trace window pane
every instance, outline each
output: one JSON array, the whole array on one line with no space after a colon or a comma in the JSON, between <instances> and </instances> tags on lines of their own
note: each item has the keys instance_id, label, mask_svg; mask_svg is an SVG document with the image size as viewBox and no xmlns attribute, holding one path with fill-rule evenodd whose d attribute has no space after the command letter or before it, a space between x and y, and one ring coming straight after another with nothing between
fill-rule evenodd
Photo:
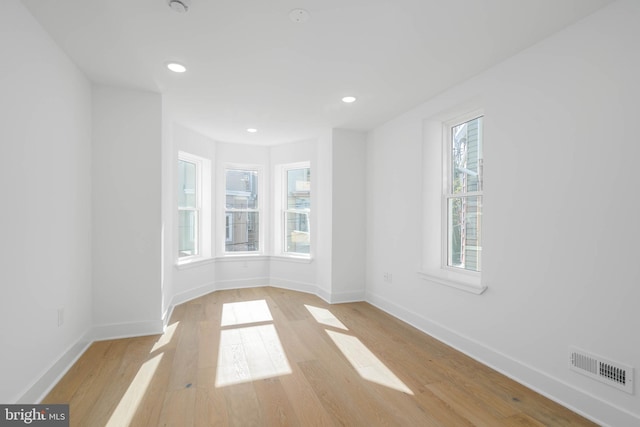
<instances>
[{"instance_id":1,"label":"window pane","mask_svg":"<svg viewBox=\"0 0 640 427\"><path fill-rule=\"evenodd\" d=\"M448 266L457 267L472 271L481 271L481 222L482 196L472 196L470 197L451 197L448 201Z\"/></svg>"},{"instance_id":2,"label":"window pane","mask_svg":"<svg viewBox=\"0 0 640 427\"><path fill-rule=\"evenodd\" d=\"M258 172L245 170L226 170L226 209L258 209Z\"/></svg>"},{"instance_id":3,"label":"window pane","mask_svg":"<svg viewBox=\"0 0 640 427\"><path fill-rule=\"evenodd\" d=\"M178 207L187 208L196 208L196 182L197 178L196 165L195 163L179 160L178 165L178 184L179 188L178 195Z\"/></svg>"},{"instance_id":4,"label":"window pane","mask_svg":"<svg viewBox=\"0 0 640 427\"><path fill-rule=\"evenodd\" d=\"M225 250L228 252L234 252L259 251L259 216L258 212L226 212Z\"/></svg>"},{"instance_id":5,"label":"window pane","mask_svg":"<svg viewBox=\"0 0 640 427\"><path fill-rule=\"evenodd\" d=\"M285 212L285 251L287 252L309 254L310 250L309 215L307 213L289 212Z\"/></svg>"},{"instance_id":6,"label":"window pane","mask_svg":"<svg viewBox=\"0 0 640 427\"><path fill-rule=\"evenodd\" d=\"M179 237L179 257L190 256L197 255L197 212L194 210L179 210L179 231L178 229Z\"/></svg>"},{"instance_id":7,"label":"window pane","mask_svg":"<svg viewBox=\"0 0 640 427\"><path fill-rule=\"evenodd\" d=\"M301 169L293 169L287 171L287 209L310 209L310 168L303 168Z\"/></svg>"},{"instance_id":8,"label":"window pane","mask_svg":"<svg viewBox=\"0 0 640 427\"><path fill-rule=\"evenodd\" d=\"M470 121L463 123L452 128L451 154L452 160L451 193L456 194L469 192L482 191L482 116Z\"/></svg>"}]
</instances>

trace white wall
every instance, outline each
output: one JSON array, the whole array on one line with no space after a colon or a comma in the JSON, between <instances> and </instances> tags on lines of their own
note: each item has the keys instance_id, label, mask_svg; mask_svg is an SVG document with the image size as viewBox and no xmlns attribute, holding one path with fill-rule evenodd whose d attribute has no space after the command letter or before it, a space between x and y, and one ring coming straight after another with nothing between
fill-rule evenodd
<instances>
[{"instance_id":1,"label":"white wall","mask_svg":"<svg viewBox=\"0 0 640 427\"><path fill-rule=\"evenodd\" d=\"M640 318L636 305L640 298L640 272L636 242L640 240L640 224L635 220L637 164L640 153L636 129L640 91L640 52L636 47L640 36L640 3L622 0L480 75L448 91L369 133L367 152L367 299L387 310L599 422L612 425L635 425L640 423L640 392L631 395L568 370L568 351L570 344L630 366L640 369L640 347L637 340ZM483 227L483 281L489 288L481 297L419 278L422 248L422 176L429 177L440 164L440 156L427 157L422 165L423 145L441 143L423 136L423 123L469 102L481 100L485 110L485 189ZM393 283L384 283L382 272L392 272Z\"/></svg>"},{"instance_id":2,"label":"white wall","mask_svg":"<svg viewBox=\"0 0 640 427\"><path fill-rule=\"evenodd\" d=\"M161 188L162 116L161 95L154 93L95 85L93 89L93 131L92 174L93 226L92 230L93 282L93 310L96 338L156 333L162 330L161 247Z\"/></svg>"},{"instance_id":3,"label":"white wall","mask_svg":"<svg viewBox=\"0 0 640 427\"><path fill-rule=\"evenodd\" d=\"M316 266L316 284L319 295L327 301L331 301L332 263L332 226L333 204L332 200L333 182L333 156L332 131L328 130L319 136L316 149L316 167L318 174L322 174L322 179L315 179L312 183L315 205L313 222L318 239L313 238L314 262Z\"/></svg>"},{"instance_id":4,"label":"white wall","mask_svg":"<svg viewBox=\"0 0 640 427\"><path fill-rule=\"evenodd\" d=\"M91 117L90 84L17 0L4 1L0 21L0 56L4 57L0 73L0 191L3 200L0 212L0 341L0 403L35 402L61 371L84 347L84 336L91 324L91 182L90 171ZM64 308L64 323L58 328L58 308Z\"/></svg>"},{"instance_id":5,"label":"white wall","mask_svg":"<svg viewBox=\"0 0 640 427\"><path fill-rule=\"evenodd\" d=\"M351 301L360 301L364 299L365 291L366 217L365 205L366 137L365 133L340 129L334 129L332 133L332 244L331 289L332 301L336 302Z\"/></svg>"}]
</instances>

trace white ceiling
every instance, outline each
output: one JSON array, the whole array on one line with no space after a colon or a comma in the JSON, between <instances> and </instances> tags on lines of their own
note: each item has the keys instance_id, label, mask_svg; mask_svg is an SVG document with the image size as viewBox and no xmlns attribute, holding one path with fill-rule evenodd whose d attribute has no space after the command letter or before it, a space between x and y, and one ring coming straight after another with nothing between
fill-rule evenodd
<instances>
[{"instance_id":1,"label":"white ceiling","mask_svg":"<svg viewBox=\"0 0 640 427\"><path fill-rule=\"evenodd\" d=\"M321 130L336 127L367 131L454 85L473 76L600 8L611 0L193 0L189 11L183 15L172 11L165 0L22 0L43 26L93 82L162 92L165 105L175 121L220 141L262 144L282 143L316 137ZM305 24L289 21L289 12L297 7L307 10L311 17ZM172 74L164 65L171 60L179 61L189 67L185 74ZM341 97L348 94L359 98L354 104L342 104ZM258 128L257 134L246 133L248 127Z\"/></svg>"}]
</instances>

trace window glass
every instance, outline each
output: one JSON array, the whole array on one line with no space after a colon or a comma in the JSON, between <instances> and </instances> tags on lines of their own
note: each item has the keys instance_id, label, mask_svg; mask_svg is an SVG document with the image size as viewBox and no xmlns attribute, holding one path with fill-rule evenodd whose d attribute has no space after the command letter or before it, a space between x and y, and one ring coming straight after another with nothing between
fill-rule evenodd
<instances>
[{"instance_id":1,"label":"window glass","mask_svg":"<svg viewBox=\"0 0 640 427\"><path fill-rule=\"evenodd\" d=\"M284 252L291 253L310 254L310 229L309 220L311 201L311 177L310 168L306 168L290 169L286 170L286 195L284 217Z\"/></svg>"},{"instance_id":2,"label":"window glass","mask_svg":"<svg viewBox=\"0 0 640 427\"><path fill-rule=\"evenodd\" d=\"M450 130L450 143L449 150L450 186L447 196L447 266L454 267L477 272L481 271L481 226L483 169L482 146L482 116L453 126Z\"/></svg>"},{"instance_id":3,"label":"window glass","mask_svg":"<svg viewBox=\"0 0 640 427\"><path fill-rule=\"evenodd\" d=\"M259 177L257 170L227 169L225 175L225 204L226 208L225 215L225 252L242 252L259 251L260 222L258 181Z\"/></svg>"},{"instance_id":4,"label":"window glass","mask_svg":"<svg viewBox=\"0 0 640 427\"><path fill-rule=\"evenodd\" d=\"M178 165L178 239L179 243L178 252L179 257L193 256L198 254L198 206L197 182L198 178L197 164L179 158Z\"/></svg>"}]
</instances>

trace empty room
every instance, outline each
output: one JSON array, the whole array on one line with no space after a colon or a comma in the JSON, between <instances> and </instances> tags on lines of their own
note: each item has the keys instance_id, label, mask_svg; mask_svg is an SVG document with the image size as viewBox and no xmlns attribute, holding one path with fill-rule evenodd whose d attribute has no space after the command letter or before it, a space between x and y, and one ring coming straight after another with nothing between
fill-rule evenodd
<instances>
[{"instance_id":1,"label":"empty room","mask_svg":"<svg viewBox=\"0 0 640 427\"><path fill-rule=\"evenodd\" d=\"M640 2L633 0L272 0L3 0L0 15L0 187L3 200L0 219L0 425L143 426L380 426L639 426L640 309L640 234L638 181L640 94Z\"/></svg>"}]
</instances>

